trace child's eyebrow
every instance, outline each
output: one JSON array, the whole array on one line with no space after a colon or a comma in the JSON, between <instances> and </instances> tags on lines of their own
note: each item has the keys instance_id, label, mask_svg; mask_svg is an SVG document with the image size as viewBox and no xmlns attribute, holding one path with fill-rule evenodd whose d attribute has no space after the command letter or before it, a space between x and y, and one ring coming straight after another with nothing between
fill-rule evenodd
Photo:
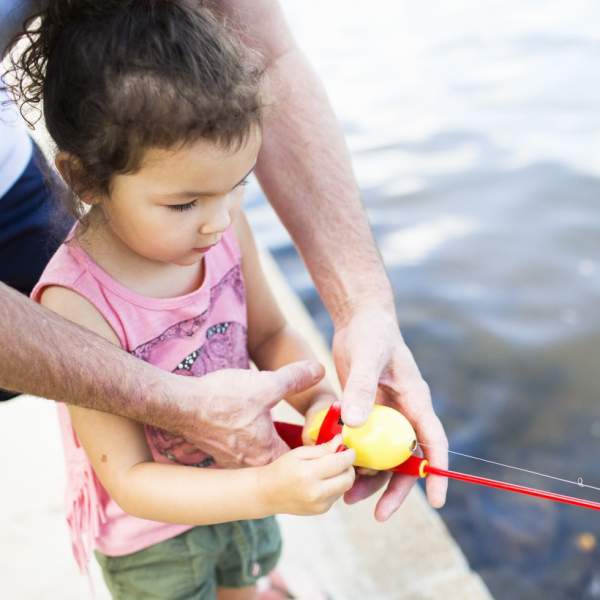
<instances>
[{"instance_id":1,"label":"child's eyebrow","mask_svg":"<svg viewBox=\"0 0 600 600\"><path fill-rule=\"evenodd\" d=\"M182 197L217 196L222 192L200 191L191 191L184 191L176 192L169 194L161 194L161 197ZM254 171L256 167L256 162L248 173L237 183L233 186L232 190L236 188Z\"/></svg>"}]
</instances>

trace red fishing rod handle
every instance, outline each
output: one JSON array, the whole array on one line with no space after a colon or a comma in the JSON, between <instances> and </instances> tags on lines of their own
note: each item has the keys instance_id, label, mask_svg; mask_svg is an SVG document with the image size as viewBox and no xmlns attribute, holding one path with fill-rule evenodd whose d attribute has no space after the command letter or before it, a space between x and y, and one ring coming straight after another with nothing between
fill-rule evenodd
<instances>
[{"instance_id":1,"label":"red fishing rod handle","mask_svg":"<svg viewBox=\"0 0 600 600\"><path fill-rule=\"evenodd\" d=\"M428 461L421 457L411 455L406 461L392 468L391 471L415 477L425 478L427 474Z\"/></svg>"},{"instance_id":2,"label":"red fishing rod handle","mask_svg":"<svg viewBox=\"0 0 600 600\"><path fill-rule=\"evenodd\" d=\"M278 434L288 446L292 449L303 445L302 434L303 427L300 425L284 422L277 421L273 423Z\"/></svg>"}]
</instances>

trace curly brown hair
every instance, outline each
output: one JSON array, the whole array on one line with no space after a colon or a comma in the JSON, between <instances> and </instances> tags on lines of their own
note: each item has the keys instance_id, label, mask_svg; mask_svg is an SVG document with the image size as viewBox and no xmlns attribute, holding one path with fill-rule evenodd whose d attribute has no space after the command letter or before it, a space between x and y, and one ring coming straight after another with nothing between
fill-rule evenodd
<instances>
[{"instance_id":1,"label":"curly brown hair","mask_svg":"<svg viewBox=\"0 0 600 600\"><path fill-rule=\"evenodd\" d=\"M202 138L227 148L243 145L253 127L261 124L262 101L260 91L262 72L259 57L243 45L239 35L216 13L191 0L55 0L47 3L46 9L27 20L25 31L19 36L29 43L20 55L13 49L8 73L13 79L5 84L27 121L26 108L42 101L46 126L59 151L66 151L76 160L68 182L77 197L86 192L109 194L111 177L116 174L133 173L140 168L145 150L152 147L167 148L181 146ZM79 219L83 215L80 201L74 196L71 208Z\"/></svg>"}]
</instances>

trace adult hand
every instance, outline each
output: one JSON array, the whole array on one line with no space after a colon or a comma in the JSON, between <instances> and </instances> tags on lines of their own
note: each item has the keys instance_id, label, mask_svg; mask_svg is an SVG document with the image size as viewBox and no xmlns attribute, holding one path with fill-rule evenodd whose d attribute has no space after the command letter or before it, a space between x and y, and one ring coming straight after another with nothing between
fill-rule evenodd
<instances>
[{"instance_id":1,"label":"adult hand","mask_svg":"<svg viewBox=\"0 0 600 600\"><path fill-rule=\"evenodd\" d=\"M357 426L363 424L367 418L374 402L389 405L401 411L413 425L425 456L434 466L446 468L448 463L448 442L440 421L433 410L429 389L401 335L395 315L378 308L367 308L355 312L346 325L335 332L333 343L333 355L338 375L344 391L342 399L342 418L348 426ZM414 484L416 479L395 473L391 479L389 474L382 473L372 477L358 477L352 489L345 496L346 503L354 503L372 494L389 480L388 487L376 504L375 513L376 520L385 521L396 511ZM447 478L429 475L426 481L427 496L431 505L438 508L444 505L447 487Z\"/></svg>"},{"instance_id":2,"label":"adult hand","mask_svg":"<svg viewBox=\"0 0 600 600\"><path fill-rule=\"evenodd\" d=\"M276 433L269 410L283 398L310 388L324 377L323 366L314 361L302 361L289 364L275 371L259 371L239 369L226 369L213 372L199 378L192 378L177 376L172 380L174 399L180 410L180 420L169 427L171 431L176 431L188 441L210 454L221 467L257 466L269 463L290 449Z\"/></svg>"}]
</instances>

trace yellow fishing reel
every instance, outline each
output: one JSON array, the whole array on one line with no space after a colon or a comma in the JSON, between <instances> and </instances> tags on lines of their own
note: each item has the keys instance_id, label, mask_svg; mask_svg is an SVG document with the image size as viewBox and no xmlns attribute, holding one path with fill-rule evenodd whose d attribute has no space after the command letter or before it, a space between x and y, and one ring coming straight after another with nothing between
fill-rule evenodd
<instances>
[{"instance_id":1,"label":"yellow fishing reel","mask_svg":"<svg viewBox=\"0 0 600 600\"><path fill-rule=\"evenodd\" d=\"M344 445L355 450L356 456L354 466L377 470L385 470L390 469L406 461L417 447L417 441L415 432L408 420L398 410L382 405L375 405L367 420L361 427L350 427L341 423L339 406L335 404L328 409L324 409L315 414L310 423L308 429L310 438L317 443L333 438L336 434L341 433Z\"/></svg>"}]
</instances>

